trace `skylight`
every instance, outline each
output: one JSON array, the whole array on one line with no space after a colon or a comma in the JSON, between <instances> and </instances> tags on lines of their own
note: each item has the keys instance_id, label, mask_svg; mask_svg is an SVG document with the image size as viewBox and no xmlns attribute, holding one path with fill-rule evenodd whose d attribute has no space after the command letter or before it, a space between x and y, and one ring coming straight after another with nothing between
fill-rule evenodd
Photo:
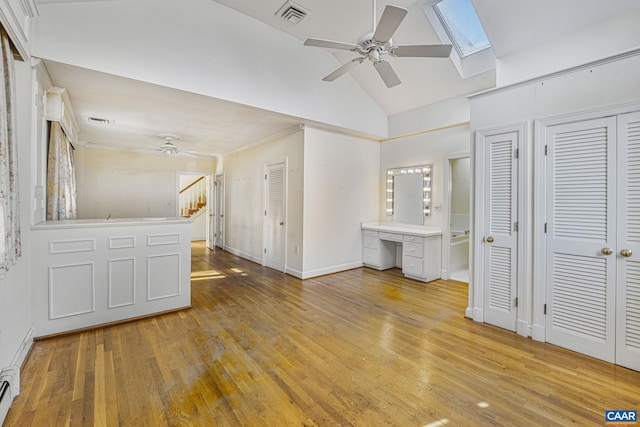
<instances>
[{"instance_id":1,"label":"skylight","mask_svg":"<svg viewBox=\"0 0 640 427\"><path fill-rule=\"evenodd\" d=\"M470 0L443 0L436 3L433 7L461 58L468 56L483 50L489 48L490 44Z\"/></svg>"}]
</instances>

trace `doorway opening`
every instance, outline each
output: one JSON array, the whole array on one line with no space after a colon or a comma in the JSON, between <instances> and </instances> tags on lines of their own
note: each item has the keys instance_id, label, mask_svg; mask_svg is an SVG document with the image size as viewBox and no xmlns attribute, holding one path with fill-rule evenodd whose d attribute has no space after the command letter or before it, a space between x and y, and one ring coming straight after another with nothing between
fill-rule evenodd
<instances>
[{"instance_id":1,"label":"doorway opening","mask_svg":"<svg viewBox=\"0 0 640 427\"><path fill-rule=\"evenodd\" d=\"M445 270L448 274L448 279L469 283L469 249L470 227L470 203L471 165L469 153L458 153L448 156L446 164L446 178L448 178L447 192L448 212L448 232L442 242L446 245L444 250L445 262Z\"/></svg>"}]
</instances>

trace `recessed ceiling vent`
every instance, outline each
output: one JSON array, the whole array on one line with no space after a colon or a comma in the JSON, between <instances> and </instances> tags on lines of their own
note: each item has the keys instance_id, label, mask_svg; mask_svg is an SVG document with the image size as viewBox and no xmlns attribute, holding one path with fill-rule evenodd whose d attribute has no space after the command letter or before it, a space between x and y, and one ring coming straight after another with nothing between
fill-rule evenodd
<instances>
[{"instance_id":1,"label":"recessed ceiling vent","mask_svg":"<svg viewBox=\"0 0 640 427\"><path fill-rule=\"evenodd\" d=\"M276 13L275 15L293 24L297 24L301 22L310 12L310 11L299 5L291 1L287 1Z\"/></svg>"}]
</instances>

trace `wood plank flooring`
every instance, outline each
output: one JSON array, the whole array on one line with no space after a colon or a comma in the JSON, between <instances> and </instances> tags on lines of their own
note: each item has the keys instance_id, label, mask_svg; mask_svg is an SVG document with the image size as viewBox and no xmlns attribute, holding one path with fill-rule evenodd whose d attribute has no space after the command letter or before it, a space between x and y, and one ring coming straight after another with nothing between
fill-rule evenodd
<instances>
[{"instance_id":1,"label":"wood plank flooring","mask_svg":"<svg viewBox=\"0 0 640 427\"><path fill-rule=\"evenodd\" d=\"M640 373L516 335L492 326L476 323L463 317L467 299L466 283L439 280L427 284L404 279L398 269L385 272L362 269L302 281L219 251L211 253L198 243L193 245L192 309L36 343L23 369L23 387L10 412L4 426L452 426L578 426L603 425L605 409L640 409Z\"/></svg>"}]
</instances>

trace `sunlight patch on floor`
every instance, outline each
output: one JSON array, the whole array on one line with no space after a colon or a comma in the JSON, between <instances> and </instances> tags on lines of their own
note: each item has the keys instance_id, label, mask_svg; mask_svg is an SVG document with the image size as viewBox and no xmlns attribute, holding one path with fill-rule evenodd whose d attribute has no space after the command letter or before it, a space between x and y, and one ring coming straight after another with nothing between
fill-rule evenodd
<instances>
[{"instance_id":1,"label":"sunlight patch on floor","mask_svg":"<svg viewBox=\"0 0 640 427\"><path fill-rule=\"evenodd\" d=\"M227 277L217 270L205 270L201 271L191 272L191 280L194 281L204 280L219 279Z\"/></svg>"}]
</instances>

